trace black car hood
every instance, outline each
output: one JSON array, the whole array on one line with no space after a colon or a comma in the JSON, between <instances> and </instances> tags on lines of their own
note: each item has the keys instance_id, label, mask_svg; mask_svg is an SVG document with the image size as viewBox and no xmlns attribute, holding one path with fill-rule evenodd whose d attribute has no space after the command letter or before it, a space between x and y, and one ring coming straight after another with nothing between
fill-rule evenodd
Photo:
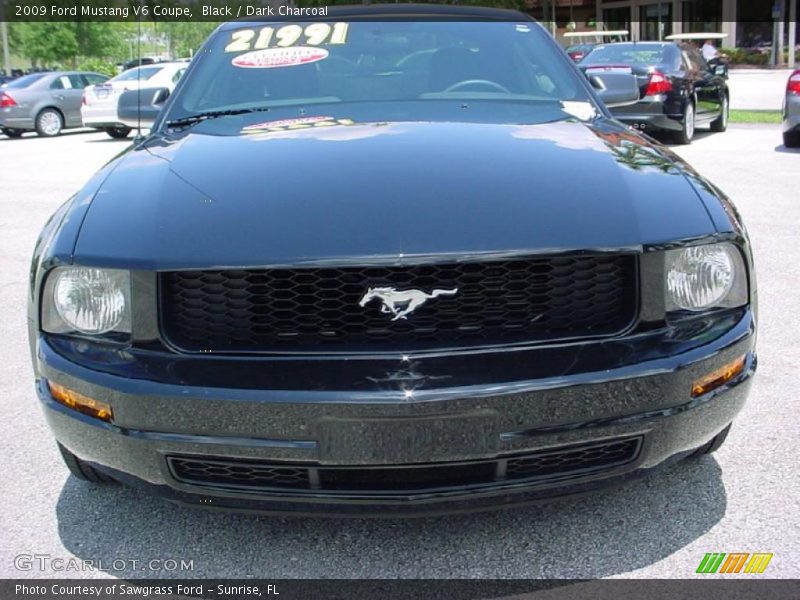
<instances>
[{"instance_id":1,"label":"black car hood","mask_svg":"<svg viewBox=\"0 0 800 600\"><path fill-rule=\"evenodd\" d=\"M343 125L243 135L210 135L198 127L172 139L157 139L126 154L94 198L75 246L76 263L156 270L234 266L261 266L390 258L398 262L420 255L463 255L627 248L707 235L715 230L709 216L674 156L614 122L599 120L592 124L573 120L534 125L501 125L403 122Z\"/></svg>"}]
</instances>

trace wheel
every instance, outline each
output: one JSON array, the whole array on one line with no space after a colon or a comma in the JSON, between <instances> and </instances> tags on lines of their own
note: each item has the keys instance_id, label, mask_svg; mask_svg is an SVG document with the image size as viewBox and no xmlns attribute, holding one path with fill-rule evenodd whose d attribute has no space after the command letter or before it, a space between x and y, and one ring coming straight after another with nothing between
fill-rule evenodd
<instances>
[{"instance_id":1,"label":"wheel","mask_svg":"<svg viewBox=\"0 0 800 600\"><path fill-rule=\"evenodd\" d=\"M23 134L25 130L17 129L3 128L2 131L3 134L10 138L20 138Z\"/></svg>"},{"instance_id":2,"label":"wheel","mask_svg":"<svg viewBox=\"0 0 800 600\"><path fill-rule=\"evenodd\" d=\"M706 444L695 451L692 455L692 457L698 457L714 453L717 450L723 445L731 429L732 424L730 424L726 427Z\"/></svg>"},{"instance_id":3,"label":"wheel","mask_svg":"<svg viewBox=\"0 0 800 600\"><path fill-rule=\"evenodd\" d=\"M112 478L98 471L88 464L77 457L58 442L58 448L65 464L72 475L81 480L93 483L102 484L116 483Z\"/></svg>"},{"instance_id":4,"label":"wheel","mask_svg":"<svg viewBox=\"0 0 800 600\"><path fill-rule=\"evenodd\" d=\"M681 123L682 127L680 131L675 133L675 138L678 144L687 145L691 143L694 137L695 131L695 112L694 105L690 100L685 106Z\"/></svg>"},{"instance_id":5,"label":"wheel","mask_svg":"<svg viewBox=\"0 0 800 600\"><path fill-rule=\"evenodd\" d=\"M800 148L800 131L791 131L789 132L784 132L783 135L784 145L788 148Z\"/></svg>"},{"instance_id":6,"label":"wheel","mask_svg":"<svg viewBox=\"0 0 800 600\"><path fill-rule=\"evenodd\" d=\"M115 139L123 139L128 137L132 130L131 128L125 127L113 127L109 128L106 128L105 131L109 136Z\"/></svg>"},{"instance_id":7,"label":"wheel","mask_svg":"<svg viewBox=\"0 0 800 600\"><path fill-rule=\"evenodd\" d=\"M41 111L36 119L36 130L39 136L46 137L53 137L59 135L64 125L63 119L61 115L57 110L50 108Z\"/></svg>"},{"instance_id":8,"label":"wheel","mask_svg":"<svg viewBox=\"0 0 800 600\"><path fill-rule=\"evenodd\" d=\"M721 133L727 130L729 119L729 101L727 95L724 95L722 99L720 116L716 120L711 123L710 128L712 132Z\"/></svg>"}]
</instances>

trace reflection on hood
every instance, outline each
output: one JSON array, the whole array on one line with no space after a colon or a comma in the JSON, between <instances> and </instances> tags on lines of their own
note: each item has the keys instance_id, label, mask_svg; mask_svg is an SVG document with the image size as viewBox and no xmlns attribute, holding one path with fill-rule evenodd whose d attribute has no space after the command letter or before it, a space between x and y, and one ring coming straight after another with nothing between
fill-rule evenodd
<instances>
[{"instance_id":1,"label":"reflection on hood","mask_svg":"<svg viewBox=\"0 0 800 600\"><path fill-rule=\"evenodd\" d=\"M608 148L602 139L598 137L594 129L589 128L588 131L596 135L587 135L587 130L585 126L574 121L560 121L541 125L522 125L514 127L511 134L515 138L547 141L565 149L607 152Z\"/></svg>"},{"instance_id":2,"label":"reflection on hood","mask_svg":"<svg viewBox=\"0 0 800 600\"><path fill-rule=\"evenodd\" d=\"M278 121L249 126L241 131L254 141L284 140L291 139L305 139L321 141L346 141L370 138L386 134L398 134L403 132L402 123L375 123L357 124L349 119L336 119L325 117L311 117L307 119L299 119L288 121Z\"/></svg>"}]
</instances>

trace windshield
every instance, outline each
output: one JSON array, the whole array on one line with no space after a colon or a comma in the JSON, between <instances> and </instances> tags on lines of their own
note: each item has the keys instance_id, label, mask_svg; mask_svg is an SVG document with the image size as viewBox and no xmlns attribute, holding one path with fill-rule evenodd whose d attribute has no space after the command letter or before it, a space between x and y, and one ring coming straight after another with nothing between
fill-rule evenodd
<instances>
[{"instance_id":1,"label":"windshield","mask_svg":"<svg viewBox=\"0 0 800 600\"><path fill-rule=\"evenodd\" d=\"M167 122L202 113L259 108L279 113L281 117L317 114L323 105L327 114L347 105L346 116L354 118L419 120L452 119L458 110L473 109L473 118L491 122L515 105L515 120L532 122L568 118L562 110L563 103L590 103L589 97L575 72L567 68L557 46L538 25L530 22L368 22L264 23L218 32L173 100ZM449 110L440 110L445 102Z\"/></svg>"},{"instance_id":2,"label":"windshield","mask_svg":"<svg viewBox=\"0 0 800 600\"><path fill-rule=\"evenodd\" d=\"M658 65L669 65L674 62L676 48L670 44L655 44L651 45L633 44L598 45L582 62L592 64L607 64L611 65L630 64L641 64L653 66Z\"/></svg>"},{"instance_id":3,"label":"windshield","mask_svg":"<svg viewBox=\"0 0 800 600\"><path fill-rule=\"evenodd\" d=\"M143 67L139 68L135 68L122 73L109 80L110 81L120 81L143 80L148 80L155 76L159 72L164 68L162 67Z\"/></svg>"},{"instance_id":4,"label":"windshield","mask_svg":"<svg viewBox=\"0 0 800 600\"><path fill-rule=\"evenodd\" d=\"M5 89L19 89L28 87L36 82L40 80L48 74L44 73L36 73L20 77L5 84Z\"/></svg>"}]
</instances>

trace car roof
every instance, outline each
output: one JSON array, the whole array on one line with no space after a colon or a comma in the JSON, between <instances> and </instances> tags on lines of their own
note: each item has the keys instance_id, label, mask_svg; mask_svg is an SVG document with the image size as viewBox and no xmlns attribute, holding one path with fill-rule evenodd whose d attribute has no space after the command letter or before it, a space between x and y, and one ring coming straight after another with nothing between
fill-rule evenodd
<instances>
[{"instance_id":1,"label":"car roof","mask_svg":"<svg viewBox=\"0 0 800 600\"><path fill-rule=\"evenodd\" d=\"M625 42L614 42L598 44L598 46L606 47L613 46L649 46L668 47L676 45L670 42L650 41L627 41Z\"/></svg>"},{"instance_id":2,"label":"car roof","mask_svg":"<svg viewBox=\"0 0 800 600\"><path fill-rule=\"evenodd\" d=\"M188 61L181 61L175 60L177 61L166 61L157 63L150 65L142 65L142 67L151 67L155 66L170 67L184 67L188 65Z\"/></svg>"},{"instance_id":3,"label":"car roof","mask_svg":"<svg viewBox=\"0 0 800 600\"><path fill-rule=\"evenodd\" d=\"M666 40L673 41L700 40L716 39L719 40L726 39L729 35L725 33L701 32L691 32L693 33L673 34L665 37Z\"/></svg>"},{"instance_id":4,"label":"car roof","mask_svg":"<svg viewBox=\"0 0 800 600\"><path fill-rule=\"evenodd\" d=\"M132 71L138 69L143 69L158 68L180 66L185 66L188 64L186 62L178 61L165 61L161 62L151 63L149 64L135 65L122 72Z\"/></svg>"},{"instance_id":5,"label":"car roof","mask_svg":"<svg viewBox=\"0 0 800 600\"><path fill-rule=\"evenodd\" d=\"M446 5L436 4L379 4L375 5L361 5L329 6L326 17L304 17L303 20L330 20L334 18L397 20L423 19L426 17L434 19L475 20L519 21L533 21L530 16L516 10L473 6ZM251 24L255 22L279 22L284 20L297 21L298 17L294 16L281 17L276 15L268 18L259 16L227 22L220 26L218 31L222 31L240 28L244 24Z\"/></svg>"},{"instance_id":6,"label":"car roof","mask_svg":"<svg viewBox=\"0 0 800 600\"><path fill-rule=\"evenodd\" d=\"M41 74L49 76L62 76L66 75L87 74L93 74L100 75L102 74L91 71L77 71L71 70L69 71L56 71L40 72ZM38 73L30 73L33 74L40 74Z\"/></svg>"}]
</instances>

